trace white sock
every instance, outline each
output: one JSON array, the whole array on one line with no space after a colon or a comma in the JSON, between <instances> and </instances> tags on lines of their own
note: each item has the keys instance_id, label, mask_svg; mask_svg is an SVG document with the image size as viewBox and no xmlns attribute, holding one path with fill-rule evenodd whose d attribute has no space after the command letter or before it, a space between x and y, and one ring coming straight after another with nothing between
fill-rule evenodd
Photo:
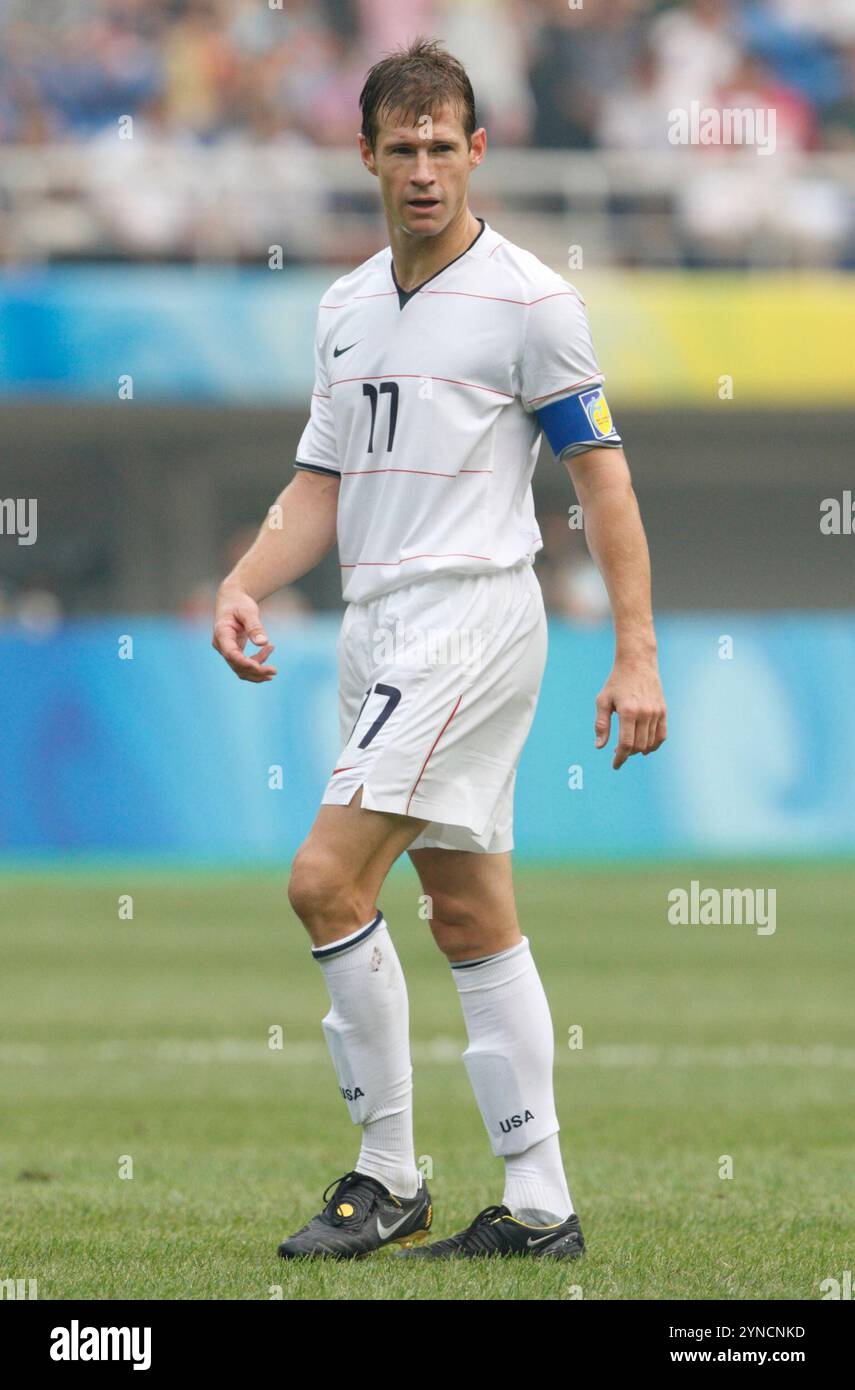
<instances>
[{"instance_id":1,"label":"white sock","mask_svg":"<svg viewBox=\"0 0 855 1390\"><path fill-rule=\"evenodd\" d=\"M463 1057L495 1154L506 1159L505 1204L515 1214L542 1224L565 1219L574 1211L561 1160L553 1087L554 1036L548 1002L530 951L527 937L513 948L476 961L453 964L452 971L461 1001L469 1042Z\"/></svg>"},{"instance_id":2,"label":"white sock","mask_svg":"<svg viewBox=\"0 0 855 1390\"><path fill-rule=\"evenodd\" d=\"M403 973L385 921L379 911L371 923L329 946L313 948L312 954L321 966L332 1004L322 1023L339 1083L353 1122L363 1126L363 1140L355 1170L377 1179L399 1197L413 1197L421 1184L415 1163L412 1111L412 1069L410 1053L408 999Z\"/></svg>"},{"instance_id":3,"label":"white sock","mask_svg":"<svg viewBox=\"0 0 855 1390\"><path fill-rule=\"evenodd\" d=\"M503 1202L514 1215L535 1224L550 1224L567 1219L574 1211L561 1156L559 1137L557 1133L544 1139L523 1153L505 1157L505 1184Z\"/></svg>"}]
</instances>

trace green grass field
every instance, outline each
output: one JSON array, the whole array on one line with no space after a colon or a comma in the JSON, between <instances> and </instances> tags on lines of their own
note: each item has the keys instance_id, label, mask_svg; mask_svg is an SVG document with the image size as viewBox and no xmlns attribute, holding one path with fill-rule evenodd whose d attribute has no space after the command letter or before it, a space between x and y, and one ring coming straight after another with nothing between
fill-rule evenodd
<instances>
[{"instance_id":1,"label":"green grass field","mask_svg":"<svg viewBox=\"0 0 855 1390\"><path fill-rule=\"evenodd\" d=\"M319 1209L322 1188L354 1163L359 1139L338 1093L318 1022L328 1007L323 981L285 897L285 876L126 873L7 876L1 886L0 1067L2 1078L0 1278L37 1279L39 1298L206 1299L283 1299L818 1299L822 1280L855 1268L853 1219L855 1038L853 996L855 868L758 864L621 870L518 869L518 905L553 1008L557 1098L568 1177L589 1247L585 1259L565 1265L524 1259L420 1266L383 1253L352 1265L280 1262L276 1243ZM449 1234L502 1195L501 1162L493 1158L460 1059L466 1039L453 980L417 911L418 882L408 866L395 871L380 897L408 978L414 1046L417 1153L433 1166L434 1234ZM670 926L666 914L667 891L694 878L706 886L751 885L777 888L777 932L764 938L749 926ZM119 920L118 895L133 894L134 920ZM572 1024L585 1030L582 1050L566 1046ZM281 1051L268 1048L269 1028L285 1030ZM733 1157L733 1179L719 1177L721 1155ZM122 1155L132 1158L133 1180L119 1177Z\"/></svg>"}]
</instances>

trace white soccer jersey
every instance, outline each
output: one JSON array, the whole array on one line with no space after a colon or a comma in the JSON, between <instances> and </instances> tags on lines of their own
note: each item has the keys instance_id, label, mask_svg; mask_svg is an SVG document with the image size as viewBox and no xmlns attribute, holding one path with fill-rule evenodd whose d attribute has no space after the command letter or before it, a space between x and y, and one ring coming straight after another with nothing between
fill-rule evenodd
<instances>
[{"instance_id":1,"label":"white soccer jersey","mask_svg":"<svg viewBox=\"0 0 855 1390\"><path fill-rule=\"evenodd\" d=\"M595 442L619 443L601 392L583 393L602 384L582 297L565 279L480 220L483 228L465 252L410 292L398 289L390 246L332 284L320 303L315 341L315 382L310 419L298 443L295 467L341 475L337 530L344 600L361 602L436 571L473 573L505 569L534 556L542 545L530 487L543 429L535 412L562 396L579 395L592 422Z\"/></svg>"}]
</instances>

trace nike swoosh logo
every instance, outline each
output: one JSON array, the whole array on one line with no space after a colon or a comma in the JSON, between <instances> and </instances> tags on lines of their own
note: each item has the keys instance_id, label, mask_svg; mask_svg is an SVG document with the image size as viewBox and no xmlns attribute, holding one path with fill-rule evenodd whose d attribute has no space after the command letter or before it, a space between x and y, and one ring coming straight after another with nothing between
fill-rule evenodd
<instances>
[{"instance_id":1,"label":"nike swoosh logo","mask_svg":"<svg viewBox=\"0 0 855 1390\"><path fill-rule=\"evenodd\" d=\"M528 1237L527 1244L528 1247L533 1247L552 1240L556 1239L556 1232L553 1232L544 1237L535 1239Z\"/></svg>"},{"instance_id":2,"label":"nike swoosh logo","mask_svg":"<svg viewBox=\"0 0 855 1390\"><path fill-rule=\"evenodd\" d=\"M350 350L354 346L363 340L356 340L356 342L347 346L343 348L334 347L334 357L338 358L337 357Z\"/></svg>"},{"instance_id":3,"label":"nike swoosh logo","mask_svg":"<svg viewBox=\"0 0 855 1390\"><path fill-rule=\"evenodd\" d=\"M411 1214L408 1212L397 1221L388 1227L384 1227L379 1217L377 1220L377 1233L381 1239L386 1239L391 1235L402 1225L406 1222Z\"/></svg>"}]
</instances>

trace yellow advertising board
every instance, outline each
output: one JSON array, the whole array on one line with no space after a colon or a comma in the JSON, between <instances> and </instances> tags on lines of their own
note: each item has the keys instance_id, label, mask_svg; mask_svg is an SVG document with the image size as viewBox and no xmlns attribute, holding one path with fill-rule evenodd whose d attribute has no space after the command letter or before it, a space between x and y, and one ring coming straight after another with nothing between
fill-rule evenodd
<instances>
[{"instance_id":1,"label":"yellow advertising board","mask_svg":"<svg viewBox=\"0 0 855 1390\"><path fill-rule=\"evenodd\" d=\"M609 398L613 405L709 405L730 398L735 406L781 405L796 408L855 405L855 275L782 273L742 274L701 272L667 273L584 271L564 273L586 300L598 356L607 380Z\"/></svg>"}]
</instances>

